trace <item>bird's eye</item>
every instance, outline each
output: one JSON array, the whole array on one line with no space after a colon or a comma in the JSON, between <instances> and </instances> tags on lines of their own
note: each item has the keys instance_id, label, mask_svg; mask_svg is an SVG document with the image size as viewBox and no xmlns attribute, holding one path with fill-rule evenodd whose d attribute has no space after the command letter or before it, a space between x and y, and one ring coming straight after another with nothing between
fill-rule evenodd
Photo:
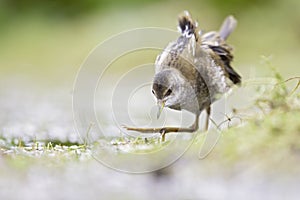
<instances>
[{"instance_id":1,"label":"bird's eye","mask_svg":"<svg viewBox=\"0 0 300 200\"><path fill-rule=\"evenodd\" d=\"M172 92L171 88L170 90L169 88L165 94L165 96L169 96Z\"/></svg>"},{"instance_id":2,"label":"bird's eye","mask_svg":"<svg viewBox=\"0 0 300 200\"><path fill-rule=\"evenodd\" d=\"M155 92L152 88L152 92L155 96Z\"/></svg>"}]
</instances>

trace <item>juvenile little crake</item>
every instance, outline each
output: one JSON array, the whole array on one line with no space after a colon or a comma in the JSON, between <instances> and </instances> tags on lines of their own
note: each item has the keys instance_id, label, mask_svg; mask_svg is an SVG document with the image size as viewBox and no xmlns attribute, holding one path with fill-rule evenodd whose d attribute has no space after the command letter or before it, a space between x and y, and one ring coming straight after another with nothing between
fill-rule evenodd
<instances>
[{"instance_id":1,"label":"juvenile little crake","mask_svg":"<svg viewBox=\"0 0 300 200\"><path fill-rule=\"evenodd\" d=\"M150 133L159 132L164 135L169 132L193 132L198 130L199 116L202 111L206 109L207 115L205 130L208 126L211 104L219 98L231 88L235 84L241 84L241 76L232 68L230 64L233 58L232 49L226 42L227 38L236 26L237 23L233 16L228 16L224 21L219 31L213 31L205 33L199 32L197 22L192 19L189 13L186 10L178 19L179 23L178 27L181 33L178 39L170 43L157 58L154 79L152 87L152 92L155 96L158 104L160 108L157 116L158 118L164 106L172 109L179 110L183 109L191 112L195 114L195 123L189 128L176 127L146 128L124 127L128 130Z\"/></svg>"}]
</instances>

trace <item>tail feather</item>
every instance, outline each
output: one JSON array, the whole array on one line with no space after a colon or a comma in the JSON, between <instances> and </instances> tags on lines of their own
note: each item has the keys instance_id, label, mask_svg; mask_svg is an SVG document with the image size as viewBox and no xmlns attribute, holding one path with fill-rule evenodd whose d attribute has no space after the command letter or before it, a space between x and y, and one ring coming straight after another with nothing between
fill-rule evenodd
<instances>
[{"instance_id":1,"label":"tail feather","mask_svg":"<svg viewBox=\"0 0 300 200\"><path fill-rule=\"evenodd\" d=\"M237 24L237 20L232 16L231 15L227 17L224 21L219 31L219 33L220 37L224 40L226 40L231 33L232 33L235 28Z\"/></svg>"},{"instance_id":2,"label":"tail feather","mask_svg":"<svg viewBox=\"0 0 300 200\"><path fill-rule=\"evenodd\" d=\"M198 36L198 34L196 30L198 25L196 21L194 21L188 11L184 11L183 14L179 15L178 22L178 27L181 32L183 36L189 37L193 35L194 34L197 40Z\"/></svg>"},{"instance_id":3,"label":"tail feather","mask_svg":"<svg viewBox=\"0 0 300 200\"><path fill-rule=\"evenodd\" d=\"M219 56L224 65L225 70L230 80L235 84L241 84L241 77L231 66L231 61L233 60L232 49L225 41L228 37L234 30L237 24L237 20L232 16L228 16L224 21L219 31L212 31L207 33L201 34L201 45L209 47L215 54ZM178 27L183 36L188 37L195 36L196 41L200 41L198 38L200 37L197 28L197 22L193 20L190 14L186 11L178 17Z\"/></svg>"}]
</instances>

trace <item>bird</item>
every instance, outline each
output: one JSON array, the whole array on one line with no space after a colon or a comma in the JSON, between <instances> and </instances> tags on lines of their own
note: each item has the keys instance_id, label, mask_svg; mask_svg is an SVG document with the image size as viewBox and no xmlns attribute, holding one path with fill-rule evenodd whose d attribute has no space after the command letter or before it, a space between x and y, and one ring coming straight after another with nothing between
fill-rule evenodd
<instances>
[{"instance_id":1,"label":"bird","mask_svg":"<svg viewBox=\"0 0 300 200\"><path fill-rule=\"evenodd\" d=\"M170 127L152 128L124 127L130 131L136 131L144 133L153 133L157 132L161 133L164 139L166 133L173 132L196 132L199 128L199 116L205 110L207 114L204 130L208 130L211 109L211 105L225 94L230 91L233 86L241 84L241 76L232 68L231 63L233 59L233 48L225 41L233 31L237 24L237 20L231 15L226 17L219 30L215 31L205 32L199 29L198 22L194 20L188 11L185 11L178 16L178 27L180 35L176 40L169 43L165 48L157 57L155 63L155 73L152 86L152 92L157 101L158 108L157 119L165 107L176 110L187 110L195 115L195 122L189 127Z\"/></svg>"}]
</instances>

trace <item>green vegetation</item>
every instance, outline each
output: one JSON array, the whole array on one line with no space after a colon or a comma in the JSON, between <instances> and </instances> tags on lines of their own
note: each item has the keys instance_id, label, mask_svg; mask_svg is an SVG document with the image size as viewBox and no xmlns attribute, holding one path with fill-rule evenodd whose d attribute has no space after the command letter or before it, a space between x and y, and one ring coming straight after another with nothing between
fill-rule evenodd
<instances>
[{"instance_id":1,"label":"green vegetation","mask_svg":"<svg viewBox=\"0 0 300 200\"><path fill-rule=\"evenodd\" d=\"M294 77L284 80L279 73L275 71L275 83L266 89L266 86L259 86L258 91L263 91L261 95L250 108L241 111L237 110L235 114L241 116L247 116L245 125L228 129L223 132L221 142L216 148L216 156L228 161L233 164L241 163L245 162L249 164L254 163L264 167L264 170L270 171L275 170L294 170L299 171L297 165L300 160L300 140L296 139L300 137L300 96L299 89L300 77ZM292 82L292 88L287 86L288 82Z\"/></svg>"}]
</instances>

